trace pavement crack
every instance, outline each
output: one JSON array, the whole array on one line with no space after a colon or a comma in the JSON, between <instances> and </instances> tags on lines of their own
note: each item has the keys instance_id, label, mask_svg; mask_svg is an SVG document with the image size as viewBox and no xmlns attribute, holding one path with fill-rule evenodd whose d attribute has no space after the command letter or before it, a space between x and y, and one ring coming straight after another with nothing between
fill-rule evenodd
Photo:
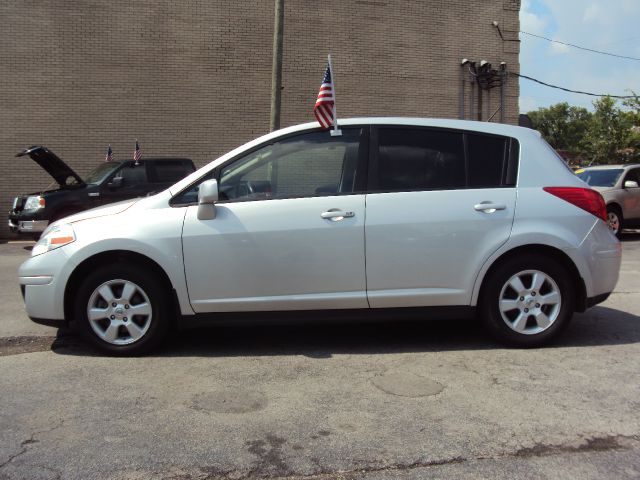
<instances>
[{"instance_id":1,"label":"pavement crack","mask_svg":"<svg viewBox=\"0 0 640 480\"><path fill-rule=\"evenodd\" d=\"M538 443L533 446L520 449L509 456L520 457L536 457L569 453L593 452L615 450L626 449L629 447L622 444L621 441L628 440L639 440L640 436L609 435L611 436L594 437L586 439L586 442L577 445L555 444L544 444Z\"/></svg>"},{"instance_id":2,"label":"pavement crack","mask_svg":"<svg viewBox=\"0 0 640 480\"><path fill-rule=\"evenodd\" d=\"M4 468L6 466L11 463L14 459L26 453L27 449L24 445L21 444L22 448L21 451L15 454L10 456L6 461L0 464L0 469Z\"/></svg>"},{"instance_id":3,"label":"pavement crack","mask_svg":"<svg viewBox=\"0 0 640 480\"><path fill-rule=\"evenodd\" d=\"M1 469L13 462L17 458L26 453L29 449L28 446L39 442L41 441L34 437L44 434L49 433L63 426L66 420L61 419L56 425L50 428L33 432L30 435L27 439L23 440L20 444L21 449L17 454L12 455L5 461L0 464L0 469Z\"/></svg>"},{"instance_id":4,"label":"pavement crack","mask_svg":"<svg viewBox=\"0 0 640 480\"><path fill-rule=\"evenodd\" d=\"M427 460L418 460L411 463L398 463L382 465L373 465L344 470L325 470L321 468L312 474L299 474L283 472L279 475L273 476L264 471L254 469L245 474L235 471L215 472L224 476L206 477L207 479L218 478L248 479L253 478L269 478L273 480L317 480L354 479L364 475L377 473L399 471L398 472L466 463L471 461L498 460L510 458L526 458L577 453L600 452L632 448L628 442L640 442L640 435L608 435L610 436L590 437L578 444L569 443L559 444L544 444L540 443L513 451L494 455L470 457L459 456L441 459Z\"/></svg>"}]
</instances>

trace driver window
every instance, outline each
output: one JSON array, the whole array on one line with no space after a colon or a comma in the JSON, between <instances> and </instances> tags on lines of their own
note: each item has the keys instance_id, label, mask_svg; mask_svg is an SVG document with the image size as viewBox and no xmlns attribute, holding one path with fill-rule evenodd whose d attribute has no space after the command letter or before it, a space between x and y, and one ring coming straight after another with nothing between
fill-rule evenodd
<instances>
[{"instance_id":1,"label":"driver window","mask_svg":"<svg viewBox=\"0 0 640 480\"><path fill-rule=\"evenodd\" d=\"M122 186L129 186L129 187L148 183L147 182L146 170L144 163L140 163L137 165L127 165L122 168L116 175L116 177L122 177Z\"/></svg>"},{"instance_id":2,"label":"driver window","mask_svg":"<svg viewBox=\"0 0 640 480\"><path fill-rule=\"evenodd\" d=\"M638 173L640 173L640 169L631 169L627 174L624 180L623 184L624 186L624 182L628 181L632 181L636 182L640 184L640 179Z\"/></svg>"},{"instance_id":3,"label":"driver window","mask_svg":"<svg viewBox=\"0 0 640 480\"><path fill-rule=\"evenodd\" d=\"M353 192L360 134L360 129L345 129L342 136L332 138L329 132L315 132L289 138L264 147L229 165L221 170L219 183L220 201L234 201L331 195Z\"/></svg>"}]
</instances>

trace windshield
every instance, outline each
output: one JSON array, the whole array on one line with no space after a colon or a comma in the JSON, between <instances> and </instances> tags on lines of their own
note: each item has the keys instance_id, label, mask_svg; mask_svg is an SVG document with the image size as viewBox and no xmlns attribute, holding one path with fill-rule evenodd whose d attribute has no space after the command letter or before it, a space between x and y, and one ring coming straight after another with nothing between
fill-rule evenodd
<instances>
[{"instance_id":1,"label":"windshield","mask_svg":"<svg viewBox=\"0 0 640 480\"><path fill-rule=\"evenodd\" d=\"M100 183L120 166L120 163L107 162L101 164L92 171L86 178L85 182L88 184L98 184Z\"/></svg>"},{"instance_id":2,"label":"windshield","mask_svg":"<svg viewBox=\"0 0 640 480\"><path fill-rule=\"evenodd\" d=\"M577 173L577 176L591 186L604 187L613 187L622 173L624 169L601 169L593 170L584 170L581 172Z\"/></svg>"}]
</instances>

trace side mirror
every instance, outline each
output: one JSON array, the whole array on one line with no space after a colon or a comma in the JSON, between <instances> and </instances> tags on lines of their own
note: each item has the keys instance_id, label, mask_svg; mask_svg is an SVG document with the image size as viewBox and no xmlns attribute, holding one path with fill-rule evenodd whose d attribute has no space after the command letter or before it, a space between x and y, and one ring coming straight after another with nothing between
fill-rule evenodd
<instances>
[{"instance_id":1,"label":"side mirror","mask_svg":"<svg viewBox=\"0 0 640 480\"><path fill-rule=\"evenodd\" d=\"M108 184L107 182L107 187L114 189L119 188L123 185L123 178L121 177L114 177Z\"/></svg>"},{"instance_id":2,"label":"side mirror","mask_svg":"<svg viewBox=\"0 0 640 480\"><path fill-rule=\"evenodd\" d=\"M204 182L199 186L198 197L198 205L197 218L200 220L211 220L216 218L215 204L217 202L219 197L218 192L218 185L217 180L211 179Z\"/></svg>"},{"instance_id":3,"label":"side mirror","mask_svg":"<svg viewBox=\"0 0 640 480\"><path fill-rule=\"evenodd\" d=\"M639 187L638 182L629 180L628 180L624 182L624 188L637 188Z\"/></svg>"}]
</instances>

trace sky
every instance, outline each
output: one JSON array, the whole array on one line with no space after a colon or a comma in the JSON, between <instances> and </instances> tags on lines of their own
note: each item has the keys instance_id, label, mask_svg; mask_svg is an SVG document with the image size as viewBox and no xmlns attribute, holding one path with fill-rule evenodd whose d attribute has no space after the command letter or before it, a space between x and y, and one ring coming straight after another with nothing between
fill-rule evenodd
<instances>
[{"instance_id":1,"label":"sky","mask_svg":"<svg viewBox=\"0 0 640 480\"><path fill-rule=\"evenodd\" d=\"M520 15L520 27L522 31L589 48L627 56L640 58L640 0L523 0ZM631 89L640 95L640 61L622 59L588 52L521 34L520 73L554 85L600 94L629 95ZM540 85L525 79L520 79L520 112L524 113L561 102L592 109L592 103L595 97L570 93Z\"/></svg>"}]
</instances>

